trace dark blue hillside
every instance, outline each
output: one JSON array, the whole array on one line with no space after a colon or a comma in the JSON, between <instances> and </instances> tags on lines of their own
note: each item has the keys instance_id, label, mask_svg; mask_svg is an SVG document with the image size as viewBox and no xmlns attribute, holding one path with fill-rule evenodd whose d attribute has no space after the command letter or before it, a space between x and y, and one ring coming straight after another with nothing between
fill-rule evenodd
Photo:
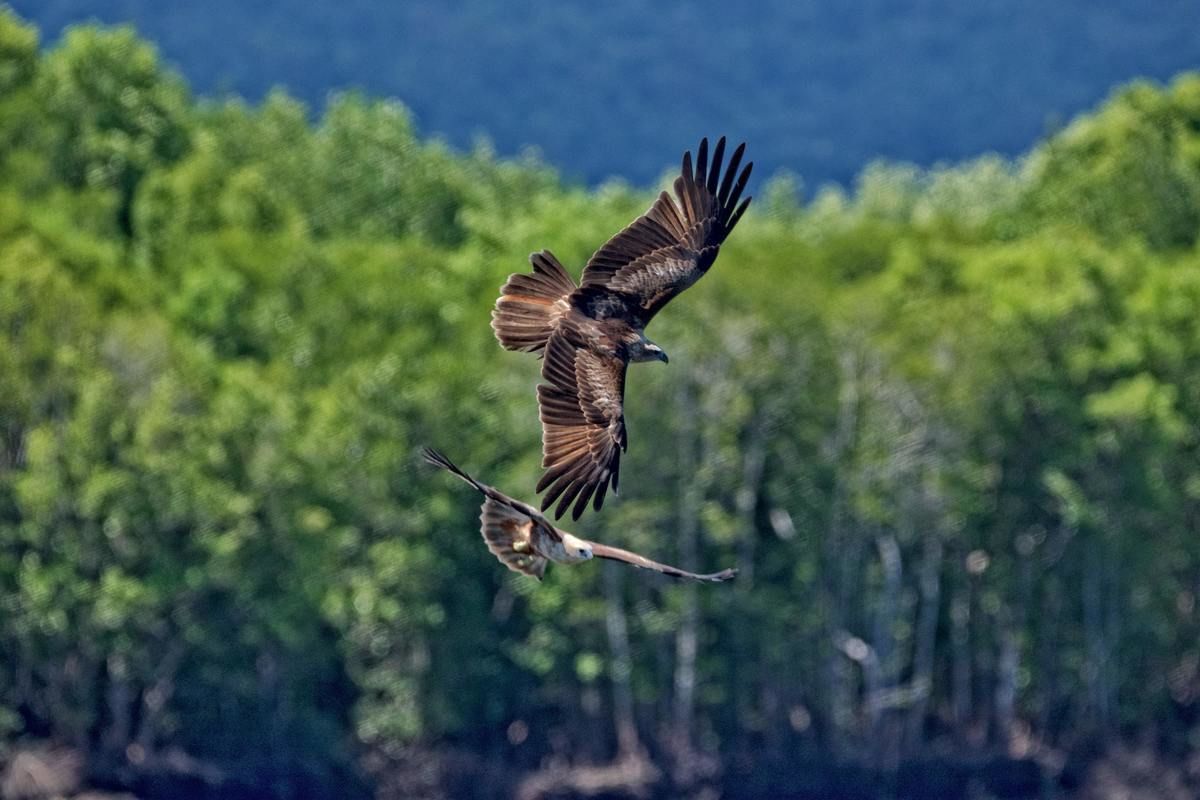
<instances>
[{"instance_id":1,"label":"dark blue hillside","mask_svg":"<svg viewBox=\"0 0 1200 800\"><path fill-rule=\"evenodd\" d=\"M594 182L612 174L646 184L699 135L720 132L747 138L764 173L785 167L800 173L810 187L827 180L846 181L875 156L928 164L992 151L1017 154L1056 123L1098 102L1114 84L1142 75L1160 79L1200 64L1200 9L1194 0L1060 0L846 0L766 0L745 11L711 0L599 3L466 0L462 2L352 0L257 3L229 0L189 3L155 0L8 0L18 13L39 24L50 39L66 24L82 20L133 21L205 94L229 90L255 99L279 84L318 107L329 91L350 86L401 99L413 109L422 130L441 134L460 147L485 133L504 154L532 144L568 175Z\"/></svg>"}]
</instances>

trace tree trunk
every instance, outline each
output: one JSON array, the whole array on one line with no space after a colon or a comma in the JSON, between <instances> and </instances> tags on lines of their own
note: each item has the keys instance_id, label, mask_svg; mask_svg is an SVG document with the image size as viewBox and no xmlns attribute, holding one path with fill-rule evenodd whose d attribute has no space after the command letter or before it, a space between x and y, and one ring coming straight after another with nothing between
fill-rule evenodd
<instances>
[{"instance_id":1,"label":"tree trunk","mask_svg":"<svg viewBox=\"0 0 1200 800\"><path fill-rule=\"evenodd\" d=\"M868 670L867 703L868 730L875 754L875 763L881 767L888 760L889 744L882 725L886 697L896 685L895 652L895 632L899 606L902 575L902 561L900 549L895 537L890 533L882 533L875 538L884 580L883 588L877 604L872 635L872 649L875 655L873 670Z\"/></svg>"},{"instance_id":2,"label":"tree trunk","mask_svg":"<svg viewBox=\"0 0 1200 800\"><path fill-rule=\"evenodd\" d=\"M1103 618L1103 580L1104 560L1100 553L1100 543L1096 542L1086 552L1082 585L1083 625L1087 656L1084 668L1084 677L1090 708L1095 726L1102 731L1107 729L1109 721L1107 674L1106 663L1110 655Z\"/></svg>"},{"instance_id":3,"label":"tree trunk","mask_svg":"<svg viewBox=\"0 0 1200 800\"><path fill-rule=\"evenodd\" d=\"M695 583L689 582L681 587L683 598L681 617L675 640L674 701L672 720L672 743L676 764L676 781L685 787L693 778L694 747L692 734L698 639L698 603ZM680 485L678 514L679 567L689 571L696 571L700 503L700 482L697 474L696 431L686 424L680 433L679 460ZM698 420L695 398L690 388L685 386L680 392L681 419Z\"/></svg>"},{"instance_id":4,"label":"tree trunk","mask_svg":"<svg viewBox=\"0 0 1200 800\"><path fill-rule=\"evenodd\" d=\"M132 733L133 690L128 679L128 668L124 658L117 655L110 655L106 664L107 689L105 693L109 717L109 723L103 733L101 746L105 756L113 756L124 752L131 739Z\"/></svg>"},{"instance_id":5,"label":"tree trunk","mask_svg":"<svg viewBox=\"0 0 1200 800\"><path fill-rule=\"evenodd\" d=\"M971 607L971 578L960 568L958 578L954 583L955 588L950 607L952 660L952 699L955 727L960 735L965 733L972 716L972 698L973 668L970 641Z\"/></svg>"},{"instance_id":6,"label":"tree trunk","mask_svg":"<svg viewBox=\"0 0 1200 800\"><path fill-rule=\"evenodd\" d=\"M942 540L940 534L935 531L926 535L919 578L920 606L914 649L912 682L914 698L908 714L906 737L909 752L917 751L923 744L925 719L932 687L937 628L940 606L941 573L943 556Z\"/></svg>"},{"instance_id":7,"label":"tree trunk","mask_svg":"<svg viewBox=\"0 0 1200 800\"><path fill-rule=\"evenodd\" d=\"M995 735L998 743L1007 747L1012 737L1015 714L1016 686L1019 662L1019 654L1017 642L1017 633L1014 628L1011 612L1005 608L1000 615L996 684L994 695L994 709Z\"/></svg>"},{"instance_id":8,"label":"tree trunk","mask_svg":"<svg viewBox=\"0 0 1200 800\"><path fill-rule=\"evenodd\" d=\"M635 720L631 684L632 661L627 628L627 622L622 593L623 572L621 567L612 563L604 563L603 576L606 607L606 629L611 655L611 674L613 697L613 719L618 748L617 760L641 751Z\"/></svg>"},{"instance_id":9,"label":"tree trunk","mask_svg":"<svg viewBox=\"0 0 1200 800\"><path fill-rule=\"evenodd\" d=\"M1059 634L1062 612L1062 591L1056 576L1049 575L1043 592L1041 605L1042 623L1038 648L1039 676L1043 684L1039 692L1037 729L1050 745L1056 744L1057 732L1051 725L1057 716L1055 711L1058 707L1060 657Z\"/></svg>"},{"instance_id":10,"label":"tree trunk","mask_svg":"<svg viewBox=\"0 0 1200 800\"><path fill-rule=\"evenodd\" d=\"M738 541L738 591L747 592L754 583L754 560L756 545L755 519L757 511L767 452L766 442L769 417L761 417L753 424L743 456L742 481L736 496L737 509L740 525L740 535Z\"/></svg>"},{"instance_id":11,"label":"tree trunk","mask_svg":"<svg viewBox=\"0 0 1200 800\"><path fill-rule=\"evenodd\" d=\"M859 402L859 360L856 352L848 347L838 354L841 379L836 426L829 448L829 461L836 465L829 527L824 543L821 598L824 606L825 638L828 647L823 674L828 747L836 760L848 753L848 736L853 724L853 678L852 665L844 656L841 645L847 636L848 616L846 605L849 594L846 577L850 571L848 545L850 539L847 506L849 461L858 433Z\"/></svg>"},{"instance_id":12,"label":"tree trunk","mask_svg":"<svg viewBox=\"0 0 1200 800\"><path fill-rule=\"evenodd\" d=\"M756 520L767 454L767 430L771 423L769 413L761 413L753 420L743 457L741 485L736 495L739 530L737 542L737 565L739 573L732 589L733 612L740 619L750 619L746 615L751 607L754 580L757 539ZM784 735L782 719L778 713L780 692L776 684L764 685L764 681L772 681L772 676L764 675L755 651L756 633L753 625L735 624L729 627L731 643L731 656L740 665L739 678L731 687L732 703L735 719L744 720L754 713L753 708L757 702L765 718L766 748L772 752L780 752Z\"/></svg>"}]
</instances>

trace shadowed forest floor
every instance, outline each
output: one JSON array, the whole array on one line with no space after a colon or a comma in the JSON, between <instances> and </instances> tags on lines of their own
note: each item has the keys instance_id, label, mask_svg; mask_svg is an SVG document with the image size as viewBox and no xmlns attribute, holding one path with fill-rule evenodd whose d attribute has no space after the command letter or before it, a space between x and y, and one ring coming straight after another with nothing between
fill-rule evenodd
<instances>
[{"instance_id":1,"label":"shadowed forest floor","mask_svg":"<svg viewBox=\"0 0 1200 800\"><path fill-rule=\"evenodd\" d=\"M487 761L471 751L411 751L391 760L374 753L362 763L379 800L504 800L564 800L579 798L655 800L683 796L728 798L732 800L818 800L823 797L850 800L894 800L994 798L1012 800L1059 798L1078 800L1187 800L1196 796L1200 764L1167 764L1151 751L1117 747L1102 755L1073 759L1059 754L1035 760L996 756L928 758L887 770L831 765L811 755L790 761L741 759L721 780L699 780L685 792L670 787L664 773L645 757L629 757L606 765L548 765L531 773L517 774L502 760ZM178 762L175 768L126 779L86 775L81 755L66 748L35 747L11 754L0 778L0 796L14 800L38 800L59 797L74 800L198 800L260 797L254 786L237 784L210 772L206 780L197 774L196 766ZM344 797L358 794L349 785Z\"/></svg>"}]
</instances>

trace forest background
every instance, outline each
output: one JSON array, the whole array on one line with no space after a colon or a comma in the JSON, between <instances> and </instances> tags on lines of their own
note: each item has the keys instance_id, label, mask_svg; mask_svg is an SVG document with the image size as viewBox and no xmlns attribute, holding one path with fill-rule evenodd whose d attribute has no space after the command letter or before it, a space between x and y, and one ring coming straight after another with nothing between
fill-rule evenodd
<instances>
[{"instance_id":1,"label":"forest background","mask_svg":"<svg viewBox=\"0 0 1200 800\"><path fill-rule=\"evenodd\" d=\"M0 9L0 760L15 798L21 760L40 755L92 785L150 796L552 797L587 791L726 797L1092 796L1135 772L1161 796L1194 796L1200 772L1200 74L1130 84L1014 159L995 155L929 168L881 161L808 197L788 170L756 176L754 204L709 276L672 305L650 333L671 355L671 365L634 367L627 398L631 444L620 495L576 530L691 568L741 567L733 585L686 585L608 564L551 570L542 584L503 570L478 539L478 497L417 459L419 446L435 445L485 480L527 500L539 462L535 358L500 351L486 322L500 282L544 246L576 269L603 240L643 210L661 181L576 183L533 153L502 159L486 141L463 150L421 134L404 104L341 93L317 110L278 90L258 102L199 98L131 28L79 27L46 48L32 25ZM687 141L665 141L657 172L666 177Z\"/></svg>"}]
</instances>

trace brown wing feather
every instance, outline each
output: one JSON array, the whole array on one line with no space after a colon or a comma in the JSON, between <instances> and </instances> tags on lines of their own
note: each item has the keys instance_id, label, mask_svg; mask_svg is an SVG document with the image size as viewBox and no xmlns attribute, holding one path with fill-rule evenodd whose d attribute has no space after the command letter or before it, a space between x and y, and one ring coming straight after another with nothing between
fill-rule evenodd
<instances>
[{"instance_id":1,"label":"brown wing feather","mask_svg":"<svg viewBox=\"0 0 1200 800\"><path fill-rule=\"evenodd\" d=\"M740 199L753 167L750 162L738 173L745 145L736 147L722 176L725 141L723 136L718 142L710 164L707 139L701 140L694 172L690 151L684 154L680 176L674 182L675 199L663 191L649 210L612 238L592 256L584 270L581 286L601 287L633 296L643 315L643 325L671 299L699 279L715 261L720 246L740 219L751 198Z\"/></svg>"},{"instance_id":2,"label":"brown wing feather","mask_svg":"<svg viewBox=\"0 0 1200 800\"><path fill-rule=\"evenodd\" d=\"M540 418L543 424L543 466L546 470L536 488L539 493L548 490L541 503L543 511L559 499L554 515L559 518L574 501L573 518L578 519L593 496L595 509L600 509L609 486L615 490L618 484L620 455L627 443L623 411L623 395L626 364L620 358L600 354L572 343L563 332L553 334L546 348L542 374L547 383L538 386Z\"/></svg>"},{"instance_id":3,"label":"brown wing feather","mask_svg":"<svg viewBox=\"0 0 1200 800\"><path fill-rule=\"evenodd\" d=\"M654 561L638 554L619 548L589 541L594 557L624 562L639 568L647 569L662 573L672 577L701 581L716 582L728 581L737 575L737 569L729 568L716 573L706 574L697 574Z\"/></svg>"},{"instance_id":4,"label":"brown wing feather","mask_svg":"<svg viewBox=\"0 0 1200 800\"><path fill-rule=\"evenodd\" d=\"M488 549L506 566L511 570L532 576L539 580L543 578L548 562L546 558L536 553L533 548L532 535L534 520L511 507L488 497L481 507L481 531Z\"/></svg>"}]
</instances>

